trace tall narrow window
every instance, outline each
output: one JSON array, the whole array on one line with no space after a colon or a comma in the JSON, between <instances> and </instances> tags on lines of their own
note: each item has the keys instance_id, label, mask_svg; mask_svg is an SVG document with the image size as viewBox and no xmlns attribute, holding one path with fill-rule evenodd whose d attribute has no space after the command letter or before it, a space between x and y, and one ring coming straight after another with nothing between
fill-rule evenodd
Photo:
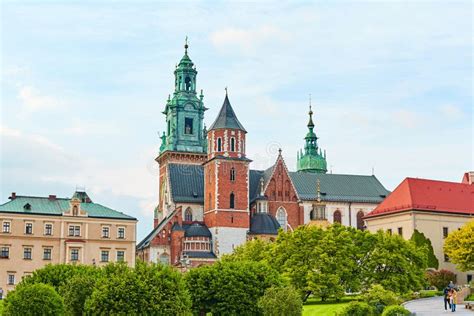
<instances>
[{"instance_id":1,"label":"tall narrow window","mask_svg":"<svg viewBox=\"0 0 474 316\"><path fill-rule=\"evenodd\" d=\"M44 248L43 256L43 260L51 260L52 254L52 249L50 248Z\"/></svg>"},{"instance_id":2,"label":"tall narrow window","mask_svg":"<svg viewBox=\"0 0 474 316\"><path fill-rule=\"evenodd\" d=\"M29 260L33 259L32 258L32 248L26 247L28 248L24 248L24 259Z\"/></svg>"},{"instance_id":3,"label":"tall narrow window","mask_svg":"<svg viewBox=\"0 0 474 316\"><path fill-rule=\"evenodd\" d=\"M230 151L233 152L235 151L235 139L233 136L230 140Z\"/></svg>"},{"instance_id":4,"label":"tall narrow window","mask_svg":"<svg viewBox=\"0 0 474 316\"><path fill-rule=\"evenodd\" d=\"M233 192L230 195L230 208L233 209L235 208L235 196Z\"/></svg>"},{"instance_id":5,"label":"tall narrow window","mask_svg":"<svg viewBox=\"0 0 474 316\"><path fill-rule=\"evenodd\" d=\"M287 215L285 209L281 207L281 208L278 209L277 214L277 220L280 225L280 226L285 232L287 229Z\"/></svg>"},{"instance_id":6,"label":"tall narrow window","mask_svg":"<svg viewBox=\"0 0 474 316\"><path fill-rule=\"evenodd\" d=\"M46 225L45 223L45 228L44 235L48 235L48 236L52 235L52 224L48 223Z\"/></svg>"},{"instance_id":7,"label":"tall narrow window","mask_svg":"<svg viewBox=\"0 0 474 316\"><path fill-rule=\"evenodd\" d=\"M169 136L170 135L171 125L170 120L168 120L167 125L167 135Z\"/></svg>"},{"instance_id":8,"label":"tall narrow window","mask_svg":"<svg viewBox=\"0 0 474 316\"><path fill-rule=\"evenodd\" d=\"M185 80L185 89L186 91L190 91L192 88L191 79L188 77L186 77Z\"/></svg>"},{"instance_id":9,"label":"tall narrow window","mask_svg":"<svg viewBox=\"0 0 474 316\"><path fill-rule=\"evenodd\" d=\"M9 247L2 247L0 251L0 258L9 258Z\"/></svg>"},{"instance_id":10,"label":"tall narrow window","mask_svg":"<svg viewBox=\"0 0 474 316\"><path fill-rule=\"evenodd\" d=\"M363 211L359 211L357 214L357 229L363 230L364 228L364 224L363 219L364 215Z\"/></svg>"},{"instance_id":11,"label":"tall narrow window","mask_svg":"<svg viewBox=\"0 0 474 316\"><path fill-rule=\"evenodd\" d=\"M340 211L338 210L336 210L333 215L333 221L334 223L338 223L341 224L342 220L342 216Z\"/></svg>"},{"instance_id":12,"label":"tall narrow window","mask_svg":"<svg viewBox=\"0 0 474 316\"><path fill-rule=\"evenodd\" d=\"M25 234L33 234L33 224L31 223L26 223L25 226Z\"/></svg>"},{"instance_id":13,"label":"tall narrow window","mask_svg":"<svg viewBox=\"0 0 474 316\"><path fill-rule=\"evenodd\" d=\"M79 259L79 249L73 248L72 250L71 248L70 255L70 260L73 261L78 261Z\"/></svg>"},{"instance_id":14,"label":"tall narrow window","mask_svg":"<svg viewBox=\"0 0 474 316\"><path fill-rule=\"evenodd\" d=\"M230 181L233 181L231 182L235 181L235 168L232 167L230 171Z\"/></svg>"},{"instance_id":15,"label":"tall narrow window","mask_svg":"<svg viewBox=\"0 0 474 316\"><path fill-rule=\"evenodd\" d=\"M121 250L117 251L116 259L118 259L115 261L119 262L123 262L125 258L125 251Z\"/></svg>"},{"instance_id":16,"label":"tall narrow window","mask_svg":"<svg viewBox=\"0 0 474 316\"><path fill-rule=\"evenodd\" d=\"M188 207L185 212L185 221L191 221L193 220L193 216L191 208Z\"/></svg>"},{"instance_id":17,"label":"tall narrow window","mask_svg":"<svg viewBox=\"0 0 474 316\"><path fill-rule=\"evenodd\" d=\"M125 237L125 228L123 227L119 227L117 231L117 238L120 239L124 239Z\"/></svg>"},{"instance_id":18,"label":"tall narrow window","mask_svg":"<svg viewBox=\"0 0 474 316\"><path fill-rule=\"evenodd\" d=\"M10 233L11 223L8 221L4 221L3 224L3 233Z\"/></svg>"},{"instance_id":19,"label":"tall narrow window","mask_svg":"<svg viewBox=\"0 0 474 316\"><path fill-rule=\"evenodd\" d=\"M218 152L222 151L222 139L219 137L217 140L217 150Z\"/></svg>"},{"instance_id":20,"label":"tall narrow window","mask_svg":"<svg viewBox=\"0 0 474 316\"><path fill-rule=\"evenodd\" d=\"M448 227L443 227L443 238L447 238L448 234L449 234Z\"/></svg>"},{"instance_id":21,"label":"tall narrow window","mask_svg":"<svg viewBox=\"0 0 474 316\"><path fill-rule=\"evenodd\" d=\"M185 118L185 127L184 133L189 135L192 134L193 134L193 119L191 118Z\"/></svg>"},{"instance_id":22,"label":"tall narrow window","mask_svg":"<svg viewBox=\"0 0 474 316\"><path fill-rule=\"evenodd\" d=\"M77 216L78 214L78 206L74 205L76 206L73 206L73 216Z\"/></svg>"},{"instance_id":23,"label":"tall narrow window","mask_svg":"<svg viewBox=\"0 0 474 316\"><path fill-rule=\"evenodd\" d=\"M398 235L402 236L403 234L403 228L402 227L398 227Z\"/></svg>"},{"instance_id":24,"label":"tall narrow window","mask_svg":"<svg viewBox=\"0 0 474 316\"><path fill-rule=\"evenodd\" d=\"M110 236L109 232L110 230L108 226L103 226L102 229L102 238L109 238L109 234Z\"/></svg>"},{"instance_id":25,"label":"tall narrow window","mask_svg":"<svg viewBox=\"0 0 474 316\"><path fill-rule=\"evenodd\" d=\"M108 262L109 260L109 251L105 250L102 250L101 253L101 262Z\"/></svg>"}]
</instances>

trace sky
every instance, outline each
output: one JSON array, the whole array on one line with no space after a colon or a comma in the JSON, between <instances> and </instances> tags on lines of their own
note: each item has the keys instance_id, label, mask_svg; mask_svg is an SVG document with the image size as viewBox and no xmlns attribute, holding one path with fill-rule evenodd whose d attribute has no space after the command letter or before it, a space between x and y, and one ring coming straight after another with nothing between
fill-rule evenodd
<instances>
[{"instance_id":1,"label":"sky","mask_svg":"<svg viewBox=\"0 0 474 316\"><path fill-rule=\"evenodd\" d=\"M158 200L158 167L155 161L160 145L159 133L165 129L164 107L168 94L173 92L173 69L184 54L184 38L189 37L189 55L198 69L197 87L204 90L205 122L209 127L217 115L228 87L230 101L240 121L247 130L247 153L253 169L266 169L274 163L280 147L289 170L296 170L296 151L303 147L308 117L308 100L311 93L319 146L327 151L328 168L334 173L374 175L391 191L407 176L459 182L464 172L473 169L473 48L472 3L468 1L305 2L301 1L228 2L76 1L2 1L1 7L0 203L7 202L11 192L23 195L70 197L77 187L85 188L93 201L139 218L137 239L141 240L153 226L153 210Z\"/></svg>"}]
</instances>

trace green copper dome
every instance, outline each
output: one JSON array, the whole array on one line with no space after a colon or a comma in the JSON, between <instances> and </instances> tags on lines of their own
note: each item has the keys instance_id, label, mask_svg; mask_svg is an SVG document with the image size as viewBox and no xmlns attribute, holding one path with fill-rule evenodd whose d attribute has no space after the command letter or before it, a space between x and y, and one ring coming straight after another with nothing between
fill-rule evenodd
<instances>
[{"instance_id":1,"label":"green copper dome","mask_svg":"<svg viewBox=\"0 0 474 316\"><path fill-rule=\"evenodd\" d=\"M318 148L317 141L318 137L316 135L314 131L314 124L312 118L313 112L310 104L308 128L309 130L305 137L305 145L304 150L300 150L297 154L297 171L300 172L327 173L327 168L326 153L323 154L322 150Z\"/></svg>"}]
</instances>

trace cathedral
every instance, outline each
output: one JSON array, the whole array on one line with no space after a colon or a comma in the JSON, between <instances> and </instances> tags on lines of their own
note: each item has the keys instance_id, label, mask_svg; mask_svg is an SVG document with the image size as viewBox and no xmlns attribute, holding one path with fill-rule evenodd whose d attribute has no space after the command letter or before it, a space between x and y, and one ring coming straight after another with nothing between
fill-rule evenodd
<instances>
[{"instance_id":1,"label":"cathedral","mask_svg":"<svg viewBox=\"0 0 474 316\"><path fill-rule=\"evenodd\" d=\"M246 148L247 131L239 120L226 92L223 103L217 117L208 130L204 124L204 113L207 109L203 102L203 92L198 93L196 87L197 69L188 54L188 46L186 42L184 55L174 70L175 86L173 95L168 97L163 113L166 118L166 130L161 136L161 144L156 161L159 166L159 200L154 212L154 228L137 246L137 254L142 260L186 267L212 263L221 255L231 253L233 249L250 239L261 238L272 240L277 236L279 229L290 231L301 225L327 225L336 222L364 230L363 217L377 206L389 193L374 175L352 175L327 173L326 152L319 149L311 105L309 111L308 131L304 138L304 148L297 153L297 171L289 171L280 149L273 165L264 170L251 169L251 157L247 157Z\"/></svg>"}]
</instances>

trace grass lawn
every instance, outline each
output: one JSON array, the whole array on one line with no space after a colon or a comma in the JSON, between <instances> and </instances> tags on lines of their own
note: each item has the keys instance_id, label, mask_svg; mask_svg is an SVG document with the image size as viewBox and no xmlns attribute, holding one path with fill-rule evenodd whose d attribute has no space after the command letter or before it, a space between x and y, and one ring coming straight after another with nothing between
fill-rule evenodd
<instances>
[{"instance_id":1,"label":"grass lawn","mask_svg":"<svg viewBox=\"0 0 474 316\"><path fill-rule=\"evenodd\" d=\"M313 315L330 316L334 316L336 312L342 310L349 302L356 298L350 297L343 297L340 302L333 301L321 302L320 299L310 298L306 302L303 307L303 315L306 316Z\"/></svg>"}]
</instances>

